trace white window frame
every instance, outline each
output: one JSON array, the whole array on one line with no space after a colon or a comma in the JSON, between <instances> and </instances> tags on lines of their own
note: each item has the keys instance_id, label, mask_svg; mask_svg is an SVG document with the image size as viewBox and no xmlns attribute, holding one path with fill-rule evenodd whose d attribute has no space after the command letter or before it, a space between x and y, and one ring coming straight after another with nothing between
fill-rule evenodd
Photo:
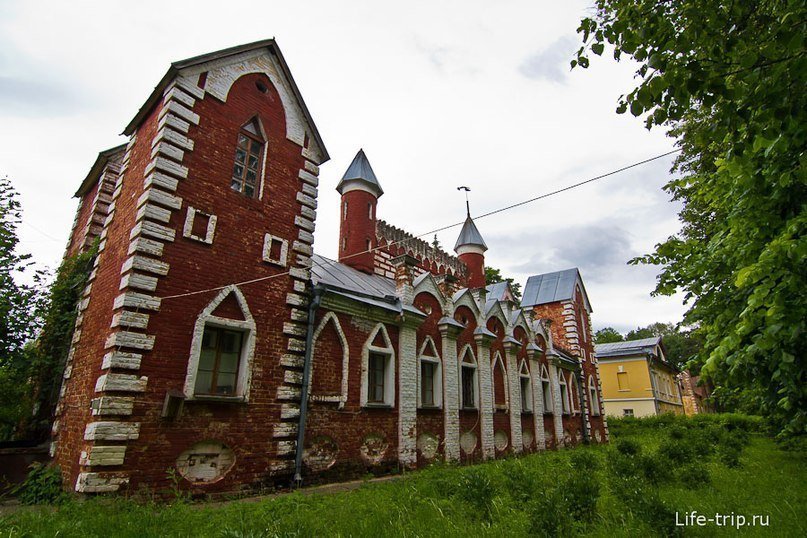
<instances>
[{"instance_id":1,"label":"white window frame","mask_svg":"<svg viewBox=\"0 0 807 538\"><path fill-rule=\"evenodd\" d=\"M601 413L598 394L599 394L593 376L589 374L588 381L588 389L590 401L591 415L594 416L599 416Z\"/></svg>"},{"instance_id":2,"label":"white window frame","mask_svg":"<svg viewBox=\"0 0 807 538\"><path fill-rule=\"evenodd\" d=\"M519 372L519 394L521 401L522 409L522 413L534 413L532 381L530 371L525 360L522 360ZM524 385L526 379L527 392L524 395Z\"/></svg>"},{"instance_id":3,"label":"white window frame","mask_svg":"<svg viewBox=\"0 0 807 538\"><path fill-rule=\"evenodd\" d=\"M580 413L580 396L578 393L577 378L575 374L570 372L569 377L569 382L570 388L569 393L570 407L572 414L576 414Z\"/></svg>"},{"instance_id":4,"label":"white window frame","mask_svg":"<svg viewBox=\"0 0 807 538\"><path fill-rule=\"evenodd\" d=\"M559 388L561 400L561 404L562 408L561 410L563 415L571 415L571 408L569 398L569 390L565 375L562 370L558 369L559 379Z\"/></svg>"},{"instance_id":5,"label":"white window frame","mask_svg":"<svg viewBox=\"0 0 807 538\"><path fill-rule=\"evenodd\" d=\"M458 362L459 378L459 400L460 410L478 410L480 407L480 399L478 363L472 348L467 343L459 356ZM464 367L472 371L472 385L474 389L474 404L471 406L466 406L464 401L463 380L462 374ZM465 362L466 355L470 358L470 362Z\"/></svg>"},{"instance_id":6,"label":"white window frame","mask_svg":"<svg viewBox=\"0 0 807 538\"><path fill-rule=\"evenodd\" d=\"M432 409L438 409L442 408L442 375L441 360L433 340L430 336L426 336L419 351L418 358L417 381L417 404L419 408ZM433 405L424 405L422 401L422 393L421 364L425 362L434 365L433 388L434 401Z\"/></svg>"},{"instance_id":7,"label":"white window frame","mask_svg":"<svg viewBox=\"0 0 807 538\"><path fill-rule=\"evenodd\" d=\"M386 328L383 323L378 323L372 331L363 346L362 353L362 381L360 399L362 407L379 407L392 408L395 404L395 353ZM384 376L384 402L372 402L368 401L369 389L369 358L371 353L385 355L386 357ZM373 341L380 332L385 343L385 347L374 346Z\"/></svg>"},{"instance_id":8,"label":"white window frame","mask_svg":"<svg viewBox=\"0 0 807 538\"><path fill-rule=\"evenodd\" d=\"M544 414L554 414L555 412L554 400L552 392L552 385L550 376L546 366L542 364L541 371L542 395L544 407Z\"/></svg>"},{"instance_id":9,"label":"white window frame","mask_svg":"<svg viewBox=\"0 0 807 538\"><path fill-rule=\"evenodd\" d=\"M250 312L245 298L239 288L233 284L223 289L202 311L195 322L184 388L184 395L187 400L201 399L226 401L231 400L248 401L249 397L252 365L253 361L256 337L256 325ZM195 388L204 332L206 326L243 332L241 355L239 361L237 385L234 395L221 396L217 395L195 395ZM212 314L216 309L230 294L234 295L245 320L237 320L219 317Z\"/></svg>"},{"instance_id":10,"label":"white window frame","mask_svg":"<svg viewBox=\"0 0 807 538\"><path fill-rule=\"evenodd\" d=\"M634 409L632 408L627 408L623 409L623 416L626 417L633 417L635 416Z\"/></svg>"},{"instance_id":11,"label":"white window frame","mask_svg":"<svg viewBox=\"0 0 807 538\"><path fill-rule=\"evenodd\" d=\"M494 406L494 410L509 411L510 407L508 384L508 373L501 354L497 351L492 361L491 378L491 385L492 401ZM497 406L496 402L495 379L495 372L498 364L501 369L503 382L504 400L504 407Z\"/></svg>"}]
</instances>

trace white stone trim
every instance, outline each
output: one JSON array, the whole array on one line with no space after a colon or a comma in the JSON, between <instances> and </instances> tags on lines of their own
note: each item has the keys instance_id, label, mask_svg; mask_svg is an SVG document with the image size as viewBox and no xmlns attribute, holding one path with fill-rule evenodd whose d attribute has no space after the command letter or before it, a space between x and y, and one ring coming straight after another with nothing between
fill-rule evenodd
<instances>
[{"instance_id":1,"label":"white stone trim","mask_svg":"<svg viewBox=\"0 0 807 538\"><path fill-rule=\"evenodd\" d=\"M362 380L360 394L360 405L365 408L368 404L368 394L369 356L371 352L383 354L388 356L387 366L385 372L385 396L383 405L391 407L395 405L395 374L396 370L395 351L392 345L386 328L383 323L378 323L372 330L362 346ZM372 343L380 332L386 347L373 346ZM380 405L382 404L370 404L373 405Z\"/></svg>"},{"instance_id":2,"label":"white stone trim","mask_svg":"<svg viewBox=\"0 0 807 538\"><path fill-rule=\"evenodd\" d=\"M186 217L183 228L183 237L199 241L208 244L212 244L213 242L217 219L216 215L211 214L200 211L190 206L188 206ZM193 228L194 220L197 214L208 217L208 223L206 229L205 237L200 237L193 234Z\"/></svg>"},{"instance_id":3,"label":"white stone trim","mask_svg":"<svg viewBox=\"0 0 807 538\"><path fill-rule=\"evenodd\" d=\"M286 267L288 262L288 251L289 249L288 240L282 238L268 233L264 234L264 241L262 253L262 259L266 262L283 267ZM281 242L280 256L277 259L271 258L271 246L273 241L277 241Z\"/></svg>"},{"instance_id":4,"label":"white stone trim","mask_svg":"<svg viewBox=\"0 0 807 538\"><path fill-rule=\"evenodd\" d=\"M328 311L323 317L313 335L312 342L312 349L316 351L316 344L320 335L329 322L333 323L341 344L343 352L342 359L342 368L341 393L338 402L339 409L344 408L347 401L349 382L349 349L348 342L338 318L334 312ZM314 376L316 364L316 357L312 357L311 371L308 383L309 396L313 401L318 401L311 391L312 381Z\"/></svg>"},{"instance_id":5,"label":"white stone trim","mask_svg":"<svg viewBox=\"0 0 807 538\"><path fill-rule=\"evenodd\" d=\"M256 325L245 298L240 289L235 285L230 285L223 289L202 311L195 322L184 388L185 399L194 399L194 390L204 331L206 325L243 331L245 335L239 367L239 373L235 395L249 401L250 386L256 338ZM212 315L215 310L230 294L234 295L240 307L244 320L235 320Z\"/></svg>"},{"instance_id":6,"label":"white stone trim","mask_svg":"<svg viewBox=\"0 0 807 538\"><path fill-rule=\"evenodd\" d=\"M460 410L474 410L479 411L481 406L480 404L481 400L478 362L472 347L470 344L466 344L457 355L458 373L458 402ZM474 375L475 401L473 406L466 407L463 398L462 373L463 364L468 364L467 368L474 368ZM466 355L470 357L470 362L465 362Z\"/></svg>"},{"instance_id":7,"label":"white stone trim","mask_svg":"<svg viewBox=\"0 0 807 538\"><path fill-rule=\"evenodd\" d=\"M443 401L442 360L433 339L427 335L422 343L418 353L417 378L417 404L418 408L423 407L422 396L421 362L428 362L435 365L435 369L433 383L434 405L427 408L432 409L437 409L442 408ZM430 350L430 354L426 353Z\"/></svg>"}]
</instances>

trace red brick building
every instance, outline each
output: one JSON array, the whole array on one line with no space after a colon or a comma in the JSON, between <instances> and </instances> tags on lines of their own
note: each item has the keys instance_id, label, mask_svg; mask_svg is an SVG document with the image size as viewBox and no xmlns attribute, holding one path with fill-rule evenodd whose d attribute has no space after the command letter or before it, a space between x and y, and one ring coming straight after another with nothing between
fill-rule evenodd
<instances>
[{"instance_id":1,"label":"red brick building","mask_svg":"<svg viewBox=\"0 0 807 538\"><path fill-rule=\"evenodd\" d=\"M69 487L85 493L142 487L166 488L174 471L183 477L182 486L198 493L238 490L292 479L331 480L370 471L419 466L438 459L472 461L606 437L597 372L591 347L590 308L578 271L571 293L531 298L529 281L520 305L505 282L486 286L484 279L484 241L469 215L452 256L377 218L378 201L384 191L361 150L337 187L342 196L339 262L313 254L319 166L330 158L276 43L272 39L174 63L125 130L129 144L102 152L78 191L80 204L66 254L71 255L99 240L99 252L82 299L53 428L52 452Z\"/></svg>"}]
</instances>

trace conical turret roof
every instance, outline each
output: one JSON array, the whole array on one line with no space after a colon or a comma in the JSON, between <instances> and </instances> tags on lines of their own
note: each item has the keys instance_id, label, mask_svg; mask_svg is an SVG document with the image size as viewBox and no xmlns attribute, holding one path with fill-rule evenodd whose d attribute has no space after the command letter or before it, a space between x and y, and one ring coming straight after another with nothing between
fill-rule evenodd
<instances>
[{"instance_id":1,"label":"conical turret roof","mask_svg":"<svg viewBox=\"0 0 807 538\"><path fill-rule=\"evenodd\" d=\"M349 166L336 188L341 195L344 189L349 182L359 182L372 189L376 192L376 196L379 197L383 194L383 190L380 185L370 164L363 150L364 149L360 149Z\"/></svg>"},{"instance_id":2,"label":"conical turret roof","mask_svg":"<svg viewBox=\"0 0 807 538\"><path fill-rule=\"evenodd\" d=\"M470 215L468 215L464 223L454 248L455 252L460 246L475 246L480 247L484 250L488 249L486 244Z\"/></svg>"}]
</instances>

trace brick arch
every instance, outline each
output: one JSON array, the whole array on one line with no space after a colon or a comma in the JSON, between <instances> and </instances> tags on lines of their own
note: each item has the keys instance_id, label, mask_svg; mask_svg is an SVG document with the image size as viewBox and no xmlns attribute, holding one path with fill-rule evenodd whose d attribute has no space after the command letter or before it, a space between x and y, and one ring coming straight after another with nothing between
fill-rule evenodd
<instances>
[{"instance_id":1,"label":"brick arch","mask_svg":"<svg viewBox=\"0 0 807 538\"><path fill-rule=\"evenodd\" d=\"M347 400L349 381L349 351L348 342L338 318L335 313L329 311L323 317L313 335L312 346L314 351L311 365L312 369L309 379L309 394L313 396L312 387L318 365L317 354L317 345L321 342L320 337L327 328L332 327L337 336L342 351L340 369L341 367L341 376L339 389L340 393L338 399L339 408L343 408Z\"/></svg>"}]
</instances>

